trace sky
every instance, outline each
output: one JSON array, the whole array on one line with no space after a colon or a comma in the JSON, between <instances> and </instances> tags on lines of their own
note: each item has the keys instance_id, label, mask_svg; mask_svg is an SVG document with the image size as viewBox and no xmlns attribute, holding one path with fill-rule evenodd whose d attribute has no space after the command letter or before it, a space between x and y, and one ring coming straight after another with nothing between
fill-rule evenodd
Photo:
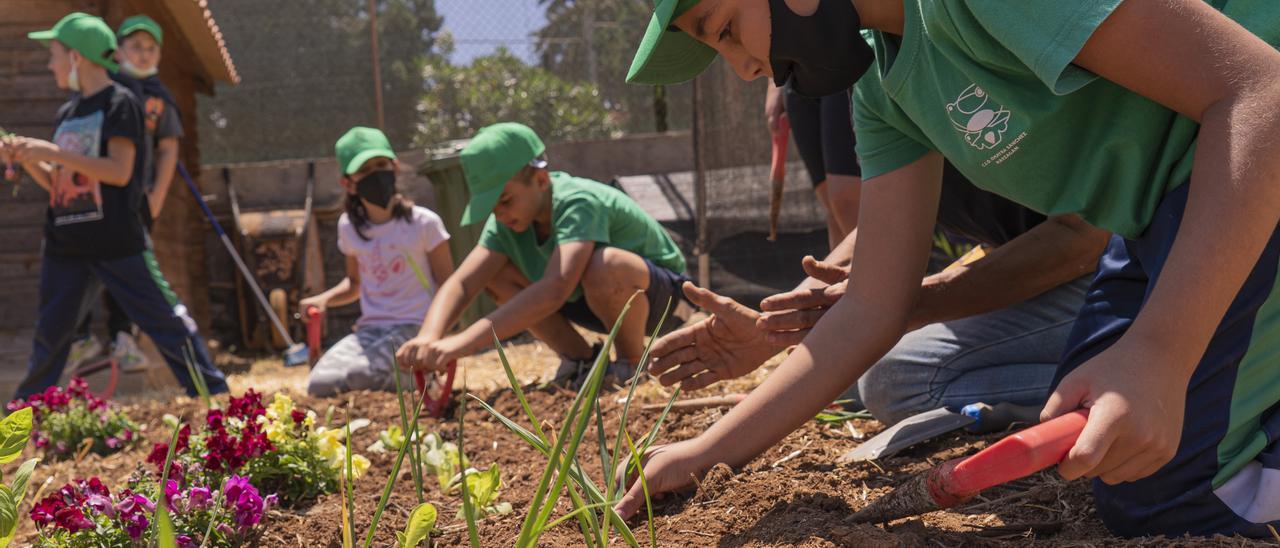
<instances>
[{"instance_id":1,"label":"sky","mask_svg":"<svg viewBox=\"0 0 1280 548\"><path fill-rule=\"evenodd\" d=\"M467 64L476 57L485 55L504 45L517 56L531 64L537 61L530 33L545 25L544 13L537 0L436 0L436 8L444 17L444 27L454 35L456 47L450 61L455 64Z\"/></svg>"}]
</instances>

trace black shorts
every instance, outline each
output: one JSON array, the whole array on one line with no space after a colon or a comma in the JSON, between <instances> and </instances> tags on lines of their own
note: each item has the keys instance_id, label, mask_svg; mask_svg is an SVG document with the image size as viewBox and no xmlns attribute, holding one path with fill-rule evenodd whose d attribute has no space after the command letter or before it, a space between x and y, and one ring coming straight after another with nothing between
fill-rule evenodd
<instances>
[{"instance_id":1,"label":"black shorts","mask_svg":"<svg viewBox=\"0 0 1280 548\"><path fill-rule=\"evenodd\" d=\"M649 287L644 293L649 305L649 311L645 329L647 335L652 335L668 304L673 312L678 301L685 297L681 288L684 281L691 281L688 277L658 265L645 258L645 263L649 271ZM607 334L613 326L613 318L607 327L588 306L585 296L580 296L577 300L565 303L558 312L575 324L595 332ZM676 327L678 323L669 316L664 324L663 333L668 332Z\"/></svg>"},{"instance_id":2,"label":"black shorts","mask_svg":"<svg viewBox=\"0 0 1280 548\"><path fill-rule=\"evenodd\" d=\"M856 155L850 100L850 95L848 91L817 99L803 97L793 92L788 88L785 92L785 107L791 125L794 141L815 187L827 179L827 175L861 176L861 170Z\"/></svg>"}]
</instances>

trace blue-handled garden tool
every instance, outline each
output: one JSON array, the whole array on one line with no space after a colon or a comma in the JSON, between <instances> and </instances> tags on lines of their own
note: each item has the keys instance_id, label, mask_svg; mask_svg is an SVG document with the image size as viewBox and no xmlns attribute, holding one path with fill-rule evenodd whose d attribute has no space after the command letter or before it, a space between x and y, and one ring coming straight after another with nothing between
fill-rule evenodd
<instances>
[{"instance_id":1,"label":"blue-handled garden tool","mask_svg":"<svg viewBox=\"0 0 1280 548\"><path fill-rule=\"evenodd\" d=\"M224 246L230 254L249 287L268 316L271 322L287 346L283 358L286 366L296 366L308 363L309 351L306 344L295 342L276 313L254 277L240 255L236 250L230 238L217 220L191 177L183 165L180 162L177 166L178 173L182 176L201 209L214 228Z\"/></svg>"}]
</instances>

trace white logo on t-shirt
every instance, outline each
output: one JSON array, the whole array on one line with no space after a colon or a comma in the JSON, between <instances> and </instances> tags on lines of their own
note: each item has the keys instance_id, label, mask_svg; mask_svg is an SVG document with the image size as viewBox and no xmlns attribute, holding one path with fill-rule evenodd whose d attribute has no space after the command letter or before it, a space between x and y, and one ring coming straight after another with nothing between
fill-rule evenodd
<instances>
[{"instance_id":1,"label":"white logo on t-shirt","mask_svg":"<svg viewBox=\"0 0 1280 548\"><path fill-rule=\"evenodd\" d=\"M1004 133L1007 129L1011 113L1002 106L993 103L988 107L989 95L975 83L962 92L954 102L946 105L946 110L955 129L963 134L965 141L979 150L989 150L1001 144Z\"/></svg>"}]
</instances>

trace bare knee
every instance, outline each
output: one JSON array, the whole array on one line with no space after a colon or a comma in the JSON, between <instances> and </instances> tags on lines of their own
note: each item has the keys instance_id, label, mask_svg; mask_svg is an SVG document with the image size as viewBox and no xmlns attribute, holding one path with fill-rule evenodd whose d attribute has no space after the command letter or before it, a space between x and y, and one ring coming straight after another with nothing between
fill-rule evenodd
<instances>
[{"instance_id":1,"label":"bare knee","mask_svg":"<svg viewBox=\"0 0 1280 548\"><path fill-rule=\"evenodd\" d=\"M501 304L508 301L530 284L528 280L513 264L508 264L485 286L485 291L496 303Z\"/></svg>"},{"instance_id":2,"label":"bare knee","mask_svg":"<svg viewBox=\"0 0 1280 548\"><path fill-rule=\"evenodd\" d=\"M628 296L635 291L648 289L648 267L644 260L637 255L622 249L607 247L599 247L594 251L580 281L587 298L624 294Z\"/></svg>"}]
</instances>

